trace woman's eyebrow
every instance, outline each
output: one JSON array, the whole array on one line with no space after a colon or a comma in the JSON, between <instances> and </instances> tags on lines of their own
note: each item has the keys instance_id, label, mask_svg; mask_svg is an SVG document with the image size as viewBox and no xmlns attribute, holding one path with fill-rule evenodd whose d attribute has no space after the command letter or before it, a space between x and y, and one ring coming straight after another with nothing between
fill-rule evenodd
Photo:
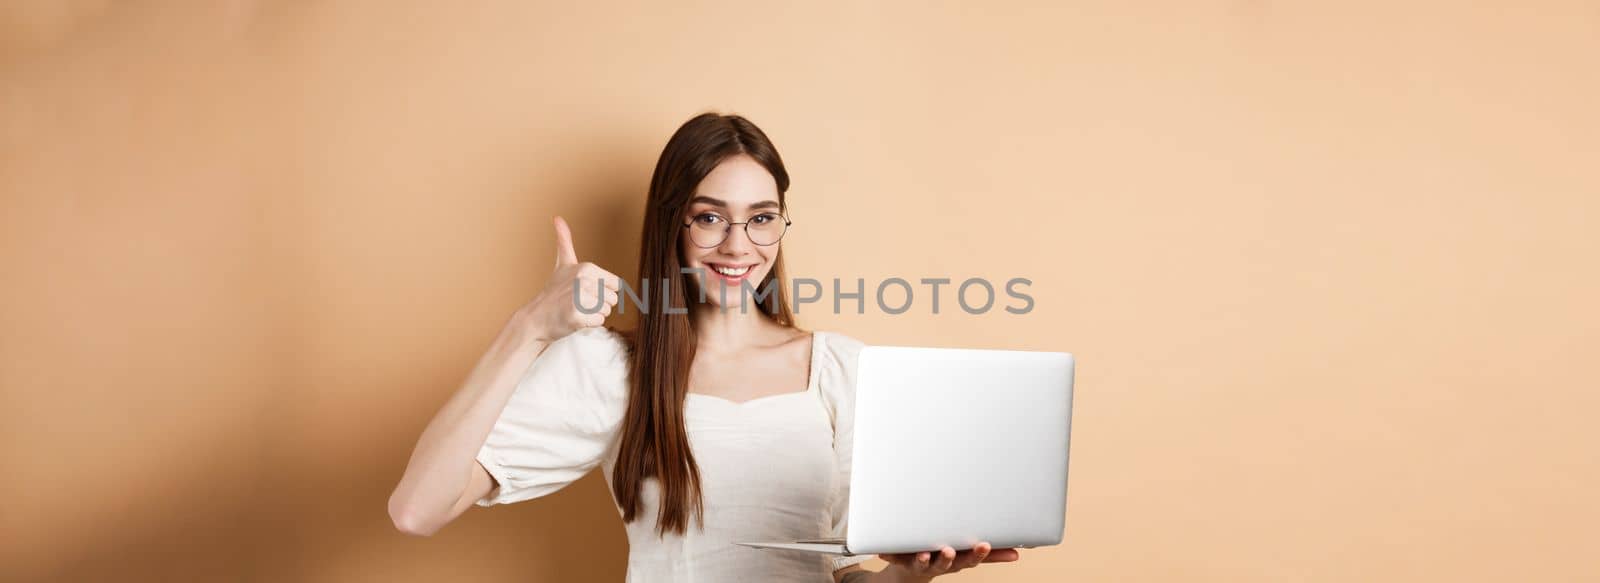
<instances>
[{"instance_id":1,"label":"woman's eyebrow","mask_svg":"<svg viewBox=\"0 0 1600 583\"><path fill-rule=\"evenodd\" d=\"M706 196L694 196L690 201L691 204L702 203L711 205L722 208L727 208L726 202L719 199Z\"/></svg>"},{"instance_id":2,"label":"woman's eyebrow","mask_svg":"<svg viewBox=\"0 0 1600 583\"><path fill-rule=\"evenodd\" d=\"M707 204L726 209L728 206L726 202L720 199L710 197L701 195L697 195L690 200L690 204L701 203ZM748 209L753 210L763 208L770 208L777 209L782 208L777 201L765 200L749 205Z\"/></svg>"}]
</instances>

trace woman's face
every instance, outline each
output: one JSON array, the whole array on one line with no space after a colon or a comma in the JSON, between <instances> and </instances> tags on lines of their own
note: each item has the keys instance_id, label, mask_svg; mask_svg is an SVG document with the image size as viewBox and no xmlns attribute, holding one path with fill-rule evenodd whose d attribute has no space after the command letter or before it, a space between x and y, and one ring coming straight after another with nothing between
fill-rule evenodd
<instances>
[{"instance_id":1,"label":"woman's face","mask_svg":"<svg viewBox=\"0 0 1600 583\"><path fill-rule=\"evenodd\" d=\"M700 288L705 291L706 303L735 309L740 306L740 294L755 290L771 270L779 252L779 243L773 236L782 233L781 211L775 179L762 165L748 155L736 155L720 163L699 183L681 222L690 226L684 229L680 241L685 267L696 270ZM708 248L703 245L714 242L731 223L744 223L749 225L733 225L720 243ZM746 300L748 310L759 310L753 300ZM698 299L691 294L689 301L693 303ZM771 244L758 246L757 241Z\"/></svg>"}]
</instances>

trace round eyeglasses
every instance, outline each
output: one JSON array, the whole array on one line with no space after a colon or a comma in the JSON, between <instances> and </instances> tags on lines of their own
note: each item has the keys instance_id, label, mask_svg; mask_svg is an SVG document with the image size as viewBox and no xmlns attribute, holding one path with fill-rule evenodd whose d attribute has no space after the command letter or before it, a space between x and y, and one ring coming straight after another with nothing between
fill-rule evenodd
<instances>
[{"instance_id":1,"label":"round eyeglasses","mask_svg":"<svg viewBox=\"0 0 1600 583\"><path fill-rule=\"evenodd\" d=\"M735 225L742 225L751 242L759 246L769 246L775 244L783 237L791 223L787 218L777 213L768 212L755 215L745 222L732 222L717 213L702 213L691 217L684 227L689 230L691 241L697 246L703 248L711 248L719 246L724 242Z\"/></svg>"}]
</instances>

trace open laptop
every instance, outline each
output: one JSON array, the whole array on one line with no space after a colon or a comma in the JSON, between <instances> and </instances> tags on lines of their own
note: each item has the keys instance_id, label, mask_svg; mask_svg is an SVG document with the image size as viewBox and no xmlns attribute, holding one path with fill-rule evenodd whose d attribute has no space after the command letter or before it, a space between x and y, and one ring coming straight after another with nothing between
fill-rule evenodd
<instances>
[{"instance_id":1,"label":"open laptop","mask_svg":"<svg viewBox=\"0 0 1600 583\"><path fill-rule=\"evenodd\" d=\"M1068 353L871 346L862 349L858 365L853 455L846 538L825 540L739 542L749 547L855 555L935 551L947 545L962 551L987 540L995 548L1023 548L1059 544L1063 538L1068 466L1074 358Z\"/></svg>"}]
</instances>

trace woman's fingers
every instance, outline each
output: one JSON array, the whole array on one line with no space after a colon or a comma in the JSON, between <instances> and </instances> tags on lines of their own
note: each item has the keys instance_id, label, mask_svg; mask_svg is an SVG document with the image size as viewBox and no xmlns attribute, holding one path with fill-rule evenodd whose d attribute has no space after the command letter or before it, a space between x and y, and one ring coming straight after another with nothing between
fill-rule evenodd
<instances>
[{"instance_id":1,"label":"woman's fingers","mask_svg":"<svg viewBox=\"0 0 1600 583\"><path fill-rule=\"evenodd\" d=\"M991 552L992 548L990 544L986 542L981 542L973 549L963 554L963 560L957 566L958 570L974 567L984 562Z\"/></svg>"},{"instance_id":2,"label":"woman's fingers","mask_svg":"<svg viewBox=\"0 0 1600 583\"><path fill-rule=\"evenodd\" d=\"M616 290L616 280L606 272L590 267L591 271L579 274L575 280L576 294L572 296L574 318L578 327L589 327L602 325L604 317L610 317L621 298ZM597 322L596 318L588 317L597 314L602 317Z\"/></svg>"},{"instance_id":3,"label":"woman's fingers","mask_svg":"<svg viewBox=\"0 0 1600 583\"><path fill-rule=\"evenodd\" d=\"M586 262L579 265L579 277L600 282L590 288L601 287L605 289L615 291L620 288L620 280L619 276L604 269L595 264Z\"/></svg>"},{"instance_id":4,"label":"woman's fingers","mask_svg":"<svg viewBox=\"0 0 1600 583\"><path fill-rule=\"evenodd\" d=\"M981 542L972 549L958 552L947 545L937 552L928 552L897 554L879 554L879 558L914 575L936 575L953 573L985 563L1011 562L1019 560L1020 554L1016 549L993 549L989 542Z\"/></svg>"},{"instance_id":5,"label":"woman's fingers","mask_svg":"<svg viewBox=\"0 0 1600 583\"><path fill-rule=\"evenodd\" d=\"M957 557L957 553L952 547L946 546L939 551L939 558L933 563L932 570L935 573L943 573L949 571L955 563Z\"/></svg>"},{"instance_id":6,"label":"woman's fingers","mask_svg":"<svg viewBox=\"0 0 1600 583\"><path fill-rule=\"evenodd\" d=\"M904 554L880 554L879 558L896 566L912 572L916 572L920 554L925 561L927 553L906 553Z\"/></svg>"},{"instance_id":7,"label":"woman's fingers","mask_svg":"<svg viewBox=\"0 0 1600 583\"><path fill-rule=\"evenodd\" d=\"M556 216L553 220L557 241L555 251L555 269L559 270L564 266L578 263L572 241L572 237L569 225L560 216Z\"/></svg>"},{"instance_id":8,"label":"woman's fingers","mask_svg":"<svg viewBox=\"0 0 1600 583\"><path fill-rule=\"evenodd\" d=\"M1017 561L1020 557L1020 553L1017 549L994 549L983 561L987 563L1006 562L1012 562Z\"/></svg>"}]
</instances>

